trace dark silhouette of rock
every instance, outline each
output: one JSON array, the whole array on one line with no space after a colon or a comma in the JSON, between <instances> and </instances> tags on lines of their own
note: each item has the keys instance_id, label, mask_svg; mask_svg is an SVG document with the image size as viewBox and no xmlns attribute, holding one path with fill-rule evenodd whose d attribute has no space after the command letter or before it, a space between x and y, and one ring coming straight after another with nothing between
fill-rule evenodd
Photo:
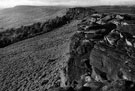
<instances>
[{"instance_id":1,"label":"dark silhouette of rock","mask_svg":"<svg viewBox=\"0 0 135 91\"><path fill-rule=\"evenodd\" d=\"M82 87L77 90L78 91L92 91L90 87Z\"/></svg>"},{"instance_id":2,"label":"dark silhouette of rock","mask_svg":"<svg viewBox=\"0 0 135 91\"><path fill-rule=\"evenodd\" d=\"M75 91L73 87L60 87L56 88L52 88L47 91Z\"/></svg>"}]
</instances>

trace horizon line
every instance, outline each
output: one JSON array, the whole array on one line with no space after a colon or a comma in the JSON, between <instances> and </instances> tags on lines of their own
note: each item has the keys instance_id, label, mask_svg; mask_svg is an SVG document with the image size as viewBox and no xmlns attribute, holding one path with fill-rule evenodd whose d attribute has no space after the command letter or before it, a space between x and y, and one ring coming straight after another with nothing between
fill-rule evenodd
<instances>
[{"instance_id":1,"label":"horizon line","mask_svg":"<svg viewBox=\"0 0 135 91\"><path fill-rule=\"evenodd\" d=\"M64 4L66 5L62 4L64 5L17 5L9 7L0 7L0 9L12 8L22 6L38 6L36 7L41 6L41 7L44 6L59 6L62 7L60 6L67 7L88 7L101 6L135 6L133 5L125 5L127 4L119 5L115 4L117 5L68 5Z\"/></svg>"}]
</instances>

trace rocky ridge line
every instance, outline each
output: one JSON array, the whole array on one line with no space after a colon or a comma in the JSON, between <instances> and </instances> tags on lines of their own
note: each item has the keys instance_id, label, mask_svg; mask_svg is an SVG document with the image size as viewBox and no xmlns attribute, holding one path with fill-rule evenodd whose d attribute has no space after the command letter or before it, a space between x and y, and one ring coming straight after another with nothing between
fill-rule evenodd
<instances>
[{"instance_id":1,"label":"rocky ridge line","mask_svg":"<svg viewBox=\"0 0 135 91\"><path fill-rule=\"evenodd\" d=\"M56 90L56 89L50 90L53 91L134 91L135 89L135 61L134 63L135 54L134 56L135 50L135 40L134 31L133 33L134 27L134 23L130 23L131 19L127 15L123 14L111 14L113 15L107 14L96 14L98 13L91 15L91 17L87 18L84 19L78 26L78 30L73 36L71 39L70 50L70 57L68 62L68 66L65 73L66 74L65 78L66 78L65 82L61 82L66 86L62 89L60 88ZM125 27L130 29L132 26L132 30L126 30L125 32Z\"/></svg>"}]
</instances>

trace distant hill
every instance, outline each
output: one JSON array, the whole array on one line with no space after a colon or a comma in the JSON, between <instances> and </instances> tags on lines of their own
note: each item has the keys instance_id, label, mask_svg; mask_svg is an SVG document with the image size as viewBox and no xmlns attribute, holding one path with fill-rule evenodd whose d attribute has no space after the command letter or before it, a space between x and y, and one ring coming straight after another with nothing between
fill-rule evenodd
<instances>
[{"instance_id":1,"label":"distant hill","mask_svg":"<svg viewBox=\"0 0 135 91\"><path fill-rule=\"evenodd\" d=\"M97 12L102 13L124 13L131 14L135 14L135 7L133 6L92 6L94 7L90 7L96 10Z\"/></svg>"},{"instance_id":2,"label":"distant hill","mask_svg":"<svg viewBox=\"0 0 135 91\"><path fill-rule=\"evenodd\" d=\"M16 6L16 7L4 9L2 10L0 10L0 29L6 28L17 27L23 25L32 24L30 23L39 22L46 21L48 19L54 18L54 17L63 15L66 10L66 7L58 6Z\"/></svg>"}]
</instances>

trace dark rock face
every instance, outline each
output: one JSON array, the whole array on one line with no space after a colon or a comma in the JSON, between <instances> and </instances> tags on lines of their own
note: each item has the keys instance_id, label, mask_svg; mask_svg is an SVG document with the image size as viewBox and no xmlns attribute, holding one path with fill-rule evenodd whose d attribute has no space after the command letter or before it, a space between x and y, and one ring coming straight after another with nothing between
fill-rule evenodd
<instances>
[{"instance_id":1,"label":"dark rock face","mask_svg":"<svg viewBox=\"0 0 135 91\"><path fill-rule=\"evenodd\" d=\"M114 50L110 48L105 48L104 46L100 45L95 45L95 46L91 52L90 58L90 62L92 66L100 70L101 71L105 72L108 80L116 80L120 79L124 76L125 78L124 79L132 80L133 81L135 80L134 75L135 75L134 70L135 70L134 65L134 60L130 58L126 55L118 50ZM123 75L122 77L120 76L119 75L121 71L121 75ZM130 63L125 63L128 61ZM132 63L132 67L131 65Z\"/></svg>"},{"instance_id":2,"label":"dark rock face","mask_svg":"<svg viewBox=\"0 0 135 91\"><path fill-rule=\"evenodd\" d=\"M69 81L71 83L70 81L77 80L81 79L80 78L80 75L82 75L89 71L90 69L91 71L91 66L89 64L89 56L90 52L93 47L94 44L88 40L84 40L84 38L85 38L83 33L78 33L74 35L71 40L72 41L70 46L70 50L71 58L69 59L68 66L69 66L68 71L68 77L70 78Z\"/></svg>"},{"instance_id":3,"label":"dark rock face","mask_svg":"<svg viewBox=\"0 0 135 91\"><path fill-rule=\"evenodd\" d=\"M47 90L50 91L75 91L74 88L70 87L64 87L66 88L62 87L58 87L60 88L54 88Z\"/></svg>"},{"instance_id":4,"label":"dark rock face","mask_svg":"<svg viewBox=\"0 0 135 91\"><path fill-rule=\"evenodd\" d=\"M95 19L89 18L93 20L88 19L82 20L81 24L78 25L78 29L77 33L75 33L71 39L70 50L70 58L68 62L67 75L67 86L70 85L70 87L73 83L73 81L77 81L77 85L74 88L78 89L81 88L79 91L131 91L135 90L134 86L135 84L135 70L134 55L135 51L134 40L134 36L132 30L127 30L123 30L124 27L128 27L130 29L130 24L129 24L124 20L128 20L122 15L116 14L112 15L108 15L96 14L91 16ZM88 80L87 76L88 77L92 80Z\"/></svg>"},{"instance_id":5,"label":"dark rock face","mask_svg":"<svg viewBox=\"0 0 135 91\"><path fill-rule=\"evenodd\" d=\"M71 18L76 19L82 19L89 16L97 11L93 10L95 9L89 8L75 7L77 8L70 8L67 13L67 16L68 14Z\"/></svg>"}]
</instances>

